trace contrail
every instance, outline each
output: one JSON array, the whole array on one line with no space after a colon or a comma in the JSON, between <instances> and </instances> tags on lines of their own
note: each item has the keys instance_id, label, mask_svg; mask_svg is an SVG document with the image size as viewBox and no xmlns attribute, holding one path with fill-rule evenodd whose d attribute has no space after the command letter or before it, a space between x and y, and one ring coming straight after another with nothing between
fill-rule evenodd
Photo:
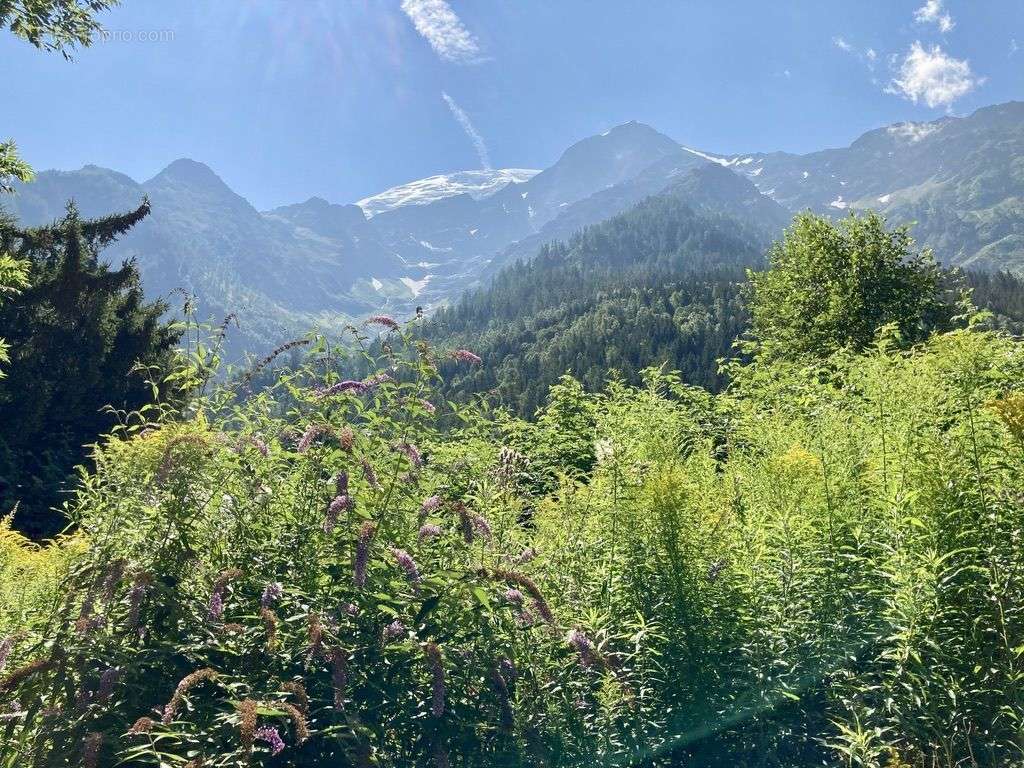
<instances>
[{"instance_id":1,"label":"contrail","mask_svg":"<svg viewBox=\"0 0 1024 768\"><path fill-rule=\"evenodd\" d=\"M442 96L456 119L472 142L479 158L480 163L484 170L491 170L492 168L487 148L482 137L476 130L468 116L446 92L442 92Z\"/></svg>"}]
</instances>

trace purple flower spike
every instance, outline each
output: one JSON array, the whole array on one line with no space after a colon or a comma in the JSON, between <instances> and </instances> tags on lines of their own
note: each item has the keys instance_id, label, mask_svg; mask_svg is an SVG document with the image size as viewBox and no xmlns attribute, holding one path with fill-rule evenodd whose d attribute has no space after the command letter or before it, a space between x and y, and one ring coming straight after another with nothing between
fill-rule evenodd
<instances>
[{"instance_id":1,"label":"purple flower spike","mask_svg":"<svg viewBox=\"0 0 1024 768\"><path fill-rule=\"evenodd\" d=\"M320 387L315 390L315 395L320 398L323 398L345 393L351 392L358 395L366 392L369 388L364 382L355 380L345 380L326 387Z\"/></svg>"},{"instance_id":2,"label":"purple flower spike","mask_svg":"<svg viewBox=\"0 0 1024 768\"><path fill-rule=\"evenodd\" d=\"M261 597L261 608L271 608L273 604L283 596L283 586L278 582L271 582L266 585Z\"/></svg>"},{"instance_id":3,"label":"purple flower spike","mask_svg":"<svg viewBox=\"0 0 1024 768\"><path fill-rule=\"evenodd\" d=\"M380 490L381 488L378 478L372 466L367 459L363 458L361 461L364 477L373 490Z\"/></svg>"},{"instance_id":4,"label":"purple flower spike","mask_svg":"<svg viewBox=\"0 0 1024 768\"><path fill-rule=\"evenodd\" d=\"M376 531L376 526L372 521L367 521L361 526L357 540L356 549L353 568L354 572L354 580L357 587L361 588L365 586L367 574L367 569L369 558L369 549L370 543Z\"/></svg>"},{"instance_id":5,"label":"purple flower spike","mask_svg":"<svg viewBox=\"0 0 1024 768\"><path fill-rule=\"evenodd\" d=\"M224 610L224 601L221 593L219 590L212 593L209 602L208 609L208 613L210 620L215 622L220 620L222 618Z\"/></svg>"},{"instance_id":6,"label":"purple flower spike","mask_svg":"<svg viewBox=\"0 0 1024 768\"><path fill-rule=\"evenodd\" d=\"M329 506L323 525L323 529L326 534L332 533L336 525L338 517L345 510L351 509L353 505L350 497L346 495L339 495L333 499Z\"/></svg>"},{"instance_id":7,"label":"purple flower spike","mask_svg":"<svg viewBox=\"0 0 1024 768\"><path fill-rule=\"evenodd\" d=\"M416 587L422 580L415 562L407 551L397 548L392 548L390 550L396 561L405 573L409 582Z\"/></svg>"},{"instance_id":8,"label":"purple flower spike","mask_svg":"<svg viewBox=\"0 0 1024 768\"><path fill-rule=\"evenodd\" d=\"M434 495L423 501L420 509L419 516L422 519L437 511L442 506L442 500L439 495Z\"/></svg>"},{"instance_id":9,"label":"purple flower spike","mask_svg":"<svg viewBox=\"0 0 1024 768\"><path fill-rule=\"evenodd\" d=\"M366 323L370 325L376 325L384 327L391 331L395 331L399 330L399 325L392 317L385 315L374 315L367 319Z\"/></svg>"},{"instance_id":10,"label":"purple flower spike","mask_svg":"<svg viewBox=\"0 0 1024 768\"><path fill-rule=\"evenodd\" d=\"M452 353L452 357L457 361L462 362L466 362L472 364L481 364L482 362L481 358L475 354L465 349L457 349Z\"/></svg>"},{"instance_id":11,"label":"purple flower spike","mask_svg":"<svg viewBox=\"0 0 1024 768\"><path fill-rule=\"evenodd\" d=\"M412 465L417 468L421 467L423 463L421 452L415 446L410 443L403 441L395 445L395 450L405 455Z\"/></svg>"},{"instance_id":12,"label":"purple flower spike","mask_svg":"<svg viewBox=\"0 0 1024 768\"><path fill-rule=\"evenodd\" d=\"M432 701L431 712L436 717L441 717L445 709L446 688L445 675L441 650L434 642L426 643L424 650L432 678Z\"/></svg>"},{"instance_id":13,"label":"purple flower spike","mask_svg":"<svg viewBox=\"0 0 1024 768\"><path fill-rule=\"evenodd\" d=\"M254 734L254 738L268 743L272 755L277 755L286 747L277 729L273 727L265 726L257 729Z\"/></svg>"},{"instance_id":14,"label":"purple flower spike","mask_svg":"<svg viewBox=\"0 0 1024 768\"><path fill-rule=\"evenodd\" d=\"M442 530L439 525L427 523L421 526L418 533L418 538L420 542L430 539L438 537L442 534Z\"/></svg>"},{"instance_id":15,"label":"purple flower spike","mask_svg":"<svg viewBox=\"0 0 1024 768\"><path fill-rule=\"evenodd\" d=\"M398 639L406 634L406 629L402 622L396 619L386 626L383 633L385 640L389 642Z\"/></svg>"}]
</instances>

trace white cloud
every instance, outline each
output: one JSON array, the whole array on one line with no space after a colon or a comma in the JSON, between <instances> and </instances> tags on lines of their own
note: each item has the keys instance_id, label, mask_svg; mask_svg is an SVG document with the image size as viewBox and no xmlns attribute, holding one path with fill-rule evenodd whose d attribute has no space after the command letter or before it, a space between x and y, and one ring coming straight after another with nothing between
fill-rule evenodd
<instances>
[{"instance_id":1,"label":"white cloud","mask_svg":"<svg viewBox=\"0 0 1024 768\"><path fill-rule=\"evenodd\" d=\"M425 38L440 58L455 63L475 63L483 60L478 41L466 28L447 2L443 0L402 0L401 9L409 17L418 33Z\"/></svg>"},{"instance_id":2,"label":"white cloud","mask_svg":"<svg viewBox=\"0 0 1024 768\"><path fill-rule=\"evenodd\" d=\"M1014 37L1010 42L1010 57L1014 56L1019 50L1019 46L1016 39Z\"/></svg>"},{"instance_id":3,"label":"white cloud","mask_svg":"<svg viewBox=\"0 0 1024 768\"><path fill-rule=\"evenodd\" d=\"M887 132L892 136L906 140L910 143L916 143L939 130L943 125L936 123L923 123L905 122L887 126Z\"/></svg>"},{"instance_id":4,"label":"white cloud","mask_svg":"<svg viewBox=\"0 0 1024 768\"><path fill-rule=\"evenodd\" d=\"M865 52L865 56L869 62L874 62L877 58L877 52L872 48L868 48Z\"/></svg>"},{"instance_id":5,"label":"white cloud","mask_svg":"<svg viewBox=\"0 0 1024 768\"><path fill-rule=\"evenodd\" d=\"M970 92L984 80L973 75L968 61L951 58L937 44L930 49L924 48L920 42L915 41L901 63L897 75L886 89L888 93L899 95L915 103L922 101L930 107L949 106L956 100Z\"/></svg>"},{"instance_id":6,"label":"white cloud","mask_svg":"<svg viewBox=\"0 0 1024 768\"><path fill-rule=\"evenodd\" d=\"M451 111L453 115L473 144L483 170L492 170L487 147L482 137L475 128L468 116L446 92L442 92L442 97Z\"/></svg>"},{"instance_id":7,"label":"white cloud","mask_svg":"<svg viewBox=\"0 0 1024 768\"><path fill-rule=\"evenodd\" d=\"M953 29L955 23L950 14L943 12L943 0L926 0L925 4L916 10L914 17L918 23L936 23L943 34Z\"/></svg>"},{"instance_id":8,"label":"white cloud","mask_svg":"<svg viewBox=\"0 0 1024 768\"><path fill-rule=\"evenodd\" d=\"M833 43L836 47L845 52L851 52L854 50L852 45L848 42L841 36L833 37Z\"/></svg>"}]
</instances>

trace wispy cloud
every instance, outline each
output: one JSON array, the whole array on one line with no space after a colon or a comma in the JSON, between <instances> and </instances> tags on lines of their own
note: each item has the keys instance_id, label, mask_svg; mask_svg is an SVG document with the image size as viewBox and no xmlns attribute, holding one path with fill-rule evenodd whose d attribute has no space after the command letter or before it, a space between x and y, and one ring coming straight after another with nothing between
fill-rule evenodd
<instances>
[{"instance_id":1,"label":"wispy cloud","mask_svg":"<svg viewBox=\"0 0 1024 768\"><path fill-rule=\"evenodd\" d=\"M446 92L442 92L442 97L451 111L454 117L473 144L483 170L491 170L492 168L487 148L483 138L475 128L467 114Z\"/></svg>"},{"instance_id":2,"label":"wispy cloud","mask_svg":"<svg viewBox=\"0 0 1024 768\"><path fill-rule=\"evenodd\" d=\"M836 47L845 52L853 52L854 49L852 45L841 36L837 36L833 38L833 43Z\"/></svg>"},{"instance_id":3,"label":"wispy cloud","mask_svg":"<svg viewBox=\"0 0 1024 768\"><path fill-rule=\"evenodd\" d=\"M984 81L973 74L968 61L954 58L948 55L937 45L927 49L916 40L901 62L896 76L885 90L889 93L899 95L915 103L922 101L930 107L944 106L948 108L953 102L970 92Z\"/></svg>"},{"instance_id":4,"label":"wispy cloud","mask_svg":"<svg viewBox=\"0 0 1024 768\"><path fill-rule=\"evenodd\" d=\"M409 18L420 35L425 38L440 58L449 62L465 64L477 63L484 60L481 51L479 43L473 34L469 32L448 3L444 0L402 0L401 9Z\"/></svg>"},{"instance_id":5,"label":"wispy cloud","mask_svg":"<svg viewBox=\"0 0 1024 768\"><path fill-rule=\"evenodd\" d=\"M948 32L954 28L955 24L950 14L943 9L943 0L926 0L925 4L916 10L914 17L918 23L934 23L938 25L939 29L942 33Z\"/></svg>"},{"instance_id":6,"label":"wispy cloud","mask_svg":"<svg viewBox=\"0 0 1024 768\"><path fill-rule=\"evenodd\" d=\"M1018 42L1014 37L1010 41L1010 57L1014 56L1018 52L1019 48Z\"/></svg>"}]
</instances>

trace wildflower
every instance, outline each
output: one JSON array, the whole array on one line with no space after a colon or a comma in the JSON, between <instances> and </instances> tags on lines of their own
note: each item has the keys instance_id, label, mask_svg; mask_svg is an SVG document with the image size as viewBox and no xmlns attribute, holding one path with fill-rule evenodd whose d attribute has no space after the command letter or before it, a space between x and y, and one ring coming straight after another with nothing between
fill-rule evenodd
<instances>
[{"instance_id":1,"label":"wildflower","mask_svg":"<svg viewBox=\"0 0 1024 768\"><path fill-rule=\"evenodd\" d=\"M236 706L240 717L240 739L243 750L246 755L250 755L252 748L256 730L257 708L257 702L250 699L245 699Z\"/></svg>"},{"instance_id":2,"label":"wildflower","mask_svg":"<svg viewBox=\"0 0 1024 768\"><path fill-rule=\"evenodd\" d=\"M385 641L389 642L405 635L406 629L402 622L396 619L385 627L383 634Z\"/></svg>"},{"instance_id":3,"label":"wildflower","mask_svg":"<svg viewBox=\"0 0 1024 768\"><path fill-rule=\"evenodd\" d=\"M103 733L93 732L87 734L83 740L82 764L83 768L96 768L98 764L99 756L103 741Z\"/></svg>"},{"instance_id":4,"label":"wildflower","mask_svg":"<svg viewBox=\"0 0 1024 768\"><path fill-rule=\"evenodd\" d=\"M110 697L117 682L120 676L120 668L112 667L105 670L101 676L98 687L97 696L98 700L105 701Z\"/></svg>"},{"instance_id":5,"label":"wildflower","mask_svg":"<svg viewBox=\"0 0 1024 768\"><path fill-rule=\"evenodd\" d=\"M342 428L339 434L339 442L341 449L350 454L353 448L355 436L353 431L350 427L346 426Z\"/></svg>"},{"instance_id":6,"label":"wildflower","mask_svg":"<svg viewBox=\"0 0 1024 768\"><path fill-rule=\"evenodd\" d=\"M581 630L574 628L569 633L567 637L568 644L576 650L579 655L581 664L585 668L607 667L607 663L588 636Z\"/></svg>"},{"instance_id":7,"label":"wildflower","mask_svg":"<svg viewBox=\"0 0 1024 768\"><path fill-rule=\"evenodd\" d=\"M706 577L709 582L714 582L719 576L726 566L727 564L726 560L720 559L708 566Z\"/></svg>"},{"instance_id":8,"label":"wildflower","mask_svg":"<svg viewBox=\"0 0 1024 768\"><path fill-rule=\"evenodd\" d=\"M308 648L308 654L311 659L319 656L322 648L323 632L321 619L319 614L315 612L310 612L307 617L307 628L309 645Z\"/></svg>"},{"instance_id":9,"label":"wildflower","mask_svg":"<svg viewBox=\"0 0 1024 768\"><path fill-rule=\"evenodd\" d=\"M366 324L373 325L378 325L387 328L388 330L395 331L399 330L400 326L394 319L386 315L373 315L366 320Z\"/></svg>"},{"instance_id":10,"label":"wildflower","mask_svg":"<svg viewBox=\"0 0 1024 768\"><path fill-rule=\"evenodd\" d=\"M538 553L536 549L532 546L523 550L515 560L516 564L525 564L535 559Z\"/></svg>"},{"instance_id":11,"label":"wildflower","mask_svg":"<svg viewBox=\"0 0 1024 768\"><path fill-rule=\"evenodd\" d=\"M155 725L155 722L150 718L144 716L137 719L133 725L129 729L127 733L131 735L137 735L149 733Z\"/></svg>"},{"instance_id":12,"label":"wildflower","mask_svg":"<svg viewBox=\"0 0 1024 768\"><path fill-rule=\"evenodd\" d=\"M408 581L418 589L418 585L422 580L415 562L408 552L404 550L396 548L391 548L390 550L396 561L405 573Z\"/></svg>"},{"instance_id":13,"label":"wildflower","mask_svg":"<svg viewBox=\"0 0 1024 768\"><path fill-rule=\"evenodd\" d=\"M276 706L278 706L289 714L296 736L297 742L301 744L309 738L309 734L308 725L305 717L299 709L290 703L277 703Z\"/></svg>"},{"instance_id":14,"label":"wildflower","mask_svg":"<svg viewBox=\"0 0 1024 768\"><path fill-rule=\"evenodd\" d=\"M279 734L277 728L267 726L263 726L255 730L253 735L254 739L267 742L269 746L272 755L276 755L285 749L285 745Z\"/></svg>"},{"instance_id":15,"label":"wildflower","mask_svg":"<svg viewBox=\"0 0 1024 768\"><path fill-rule=\"evenodd\" d=\"M249 439L250 443L255 447L262 457L267 458L269 455L269 449L267 444L259 435L252 435Z\"/></svg>"},{"instance_id":16,"label":"wildflower","mask_svg":"<svg viewBox=\"0 0 1024 768\"><path fill-rule=\"evenodd\" d=\"M534 607L543 620L549 624L554 624L555 620L550 608L536 584L528 577L517 572L501 569L495 569L490 574L492 578L522 587L533 600Z\"/></svg>"},{"instance_id":17,"label":"wildflower","mask_svg":"<svg viewBox=\"0 0 1024 768\"><path fill-rule=\"evenodd\" d=\"M442 504L442 499L437 495L433 495L424 500L420 507L419 516L420 520L422 520L440 508Z\"/></svg>"},{"instance_id":18,"label":"wildflower","mask_svg":"<svg viewBox=\"0 0 1024 768\"><path fill-rule=\"evenodd\" d=\"M430 401L421 398L419 401L420 404L427 413L431 415L435 414L436 408Z\"/></svg>"},{"instance_id":19,"label":"wildflower","mask_svg":"<svg viewBox=\"0 0 1024 768\"><path fill-rule=\"evenodd\" d=\"M363 394L369 389L368 385L361 381L355 380L345 380L329 386L317 388L314 392L315 396L319 398L324 398L345 393Z\"/></svg>"},{"instance_id":20,"label":"wildflower","mask_svg":"<svg viewBox=\"0 0 1024 768\"><path fill-rule=\"evenodd\" d=\"M596 461L600 465L607 464L614 460L615 452L614 445L610 439L600 439L595 442L594 448Z\"/></svg>"},{"instance_id":21,"label":"wildflower","mask_svg":"<svg viewBox=\"0 0 1024 768\"><path fill-rule=\"evenodd\" d=\"M269 608L278 600L283 596L283 585L279 582L269 582L264 589L261 598L261 607L265 608Z\"/></svg>"},{"instance_id":22,"label":"wildflower","mask_svg":"<svg viewBox=\"0 0 1024 768\"><path fill-rule=\"evenodd\" d=\"M510 689L514 684L518 676L517 670L512 660L506 657L501 659L499 665L502 675Z\"/></svg>"},{"instance_id":23,"label":"wildflower","mask_svg":"<svg viewBox=\"0 0 1024 768\"><path fill-rule=\"evenodd\" d=\"M481 364L482 362L481 358L475 354L465 349L458 349L451 353L454 360L461 362L466 362L472 364Z\"/></svg>"},{"instance_id":24,"label":"wildflower","mask_svg":"<svg viewBox=\"0 0 1024 768\"><path fill-rule=\"evenodd\" d=\"M246 374L243 379L243 384L248 385L252 380L265 366L269 364L278 356L296 347L310 344L312 339L306 338L291 341L281 345L275 349L269 354L257 362Z\"/></svg>"},{"instance_id":25,"label":"wildflower","mask_svg":"<svg viewBox=\"0 0 1024 768\"><path fill-rule=\"evenodd\" d=\"M387 372L381 372L369 377L364 381L365 385L370 389L374 389L385 383L393 381L393 379Z\"/></svg>"},{"instance_id":26,"label":"wildflower","mask_svg":"<svg viewBox=\"0 0 1024 768\"><path fill-rule=\"evenodd\" d=\"M469 512L463 503L457 502L455 505L455 510L459 518L460 530L465 542L468 544L472 543L474 539L474 527Z\"/></svg>"},{"instance_id":27,"label":"wildflower","mask_svg":"<svg viewBox=\"0 0 1024 768\"><path fill-rule=\"evenodd\" d=\"M264 625L266 637L266 646L268 651L272 651L276 648L277 642L277 633L278 621L275 613L270 608L261 608L260 615Z\"/></svg>"},{"instance_id":28,"label":"wildflower","mask_svg":"<svg viewBox=\"0 0 1024 768\"><path fill-rule=\"evenodd\" d=\"M169 702L164 706L161 720L165 725L171 723L176 715L185 695L192 687L205 680L215 680L219 675L213 668L202 668L191 673L183 678L178 684Z\"/></svg>"},{"instance_id":29,"label":"wildflower","mask_svg":"<svg viewBox=\"0 0 1024 768\"><path fill-rule=\"evenodd\" d=\"M107 572L103 585L103 596L104 602L108 603L113 599L116 589L123 577L126 564L123 559L118 558L112 562Z\"/></svg>"},{"instance_id":30,"label":"wildflower","mask_svg":"<svg viewBox=\"0 0 1024 768\"><path fill-rule=\"evenodd\" d=\"M441 650L435 643L429 642L424 646L424 651L432 679L432 714L436 717L442 717L445 707L445 675Z\"/></svg>"},{"instance_id":31,"label":"wildflower","mask_svg":"<svg viewBox=\"0 0 1024 768\"><path fill-rule=\"evenodd\" d=\"M210 598L208 608L208 613L210 620L215 622L220 620L222 617L224 609L224 605L223 598L220 592L213 592Z\"/></svg>"},{"instance_id":32,"label":"wildflower","mask_svg":"<svg viewBox=\"0 0 1024 768\"><path fill-rule=\"evenodd\" d=\"M301 682L295 681L285 681L281 686L282 690L292 694L295 698L297 702L297 707L302 713L307 713L309 709L309 700L307 691Z\"/></svg>"},{"instance_id":33,"label":"wildflower","mask_svg":"<svg viewBox=\"0 0 1024 768\"><path fill-rule=\"evenodd\" d=\"M325 534L331 534L336 526L339 514L347 509L351 509L353 505L351 499L348 495L338 495L330 502L323 524L323 530Z\"/></svg>"},{"instance_id":34,"label":"wildflower","mask_svg":"<svg viewBox=\"0 0 1024 768\"><path fill-rule=\"evenodd\" d=\"M429 523L421 526L418 533L418 538L421 542L431 538L436 538L442 534L442 530L438 525Z\"/></svg>"},{"instance_id":35,"label":"wildflower","mask_svg":"<svg viewBox=\"0 0 1024 768\"><path fill-rule=\"evenodd\" d=\"M347 472L342 470L337 473L334 479L337 497L338 496L348 495L349 480Z\"/></svg>"},{"instance_id":36,"label":"wildflower","mask_svg":"<svg viewBox=\"0 0 1024 768\"><path fill-rule=\"evenodd\" d=\"M471 513L471 523L475 532L481 536L486 540L490 541L492 537L492 530L490 525L486 519L480 515Z\"/></svg>"},{"instance_id":37,"label":"wildflower","mask_svg":"<svg viewBox=\"0 0 1024 768\"><path fill-rule=\"evenodd\" d=\"M345 651L339 648L333 648L329 654L329 659L331 667L332 685L334 693L334 709L343 710L347 685L347 655Z\"/></svg>"},{"instance_id":38,"label":"wildflower","mask_svg":"<svg viewBox=\"0 0 1024 768\"><path fill-rule=\"evenodd\" d=\"M404 455L414 467L418 468L422 466L423 462L422 456L419 450L413 445L405 441L395 444L394 449Z\"/></svg>"},{"instance_id":39,"label":"wildflower","mask_svg":"<svg viewBox=\"0 0 1024 768\"><path fill-rule=\"evenodd\" d=\"M15 669L5 677L0 679L0 693L5 693L13 690L24 680L38 673L50 669L52 665L51 661L43 659L37 659Z\"/></svg>"},{"instance_id":40,"label":"wildflower","mask_svg":"<svg viewBox=\"0 0 1024 768\"><path fill-rule=\"evenodd\" d=\"M370 521L366 521L362 525L359 532L357 540L353 569L354 573L354 580L357 587L361 588L365 586L367 574L367 569L369 558L369 547L372 539L376 531L376 524Z\"/></svg>"},{"instance_id":41,"label":"wildflower","mask_svg":"<svg viewBox=\"0 0 1024 768\"><path fill-rule=\"evenodd\" d=\"M139 628L142 605L149 585L151 581L151 577L147 574L143 572L136 575L131 589L128 595L129 608L128 619L128 628L134 630Z\"/></svg>"},{"instance_id":42,"label":"wildflower","mask_svg":"<svg viewBox=\"0 0 1024 768\"><path fill-rule=\"evenodd\" d=\"M509 603L518 606L522 606L525 600L523 593L519 590L514 588L509 588L504 593L503 598Z\"/></svg>"},{"instance_id":43,"label":"wildflower","mask_svg":"<svg viewBox=\"0 0 1024 768\"><path fill-rule=\"evenodd\" d=\"M317 424L319 425L310 425L305 431L296 446L296 451L300 453L305 453L311 446L314 440L330 431L326 425Z\"/></svg>"},{"instance_id":44,"label":"wildflower","mask_svg":"<svg viewBox=\"0 0 1024 768\"><path fill-rule=\"evenodd\" d=\"M221 632L231 634L240 634L245 631L245 627L242 624L233 622L225 624L220 627Z\"/></svg>"},{"instance_id":45,"label":"wildflower","mask_svg":"<svg viewBox=\"0 0 1024 768\"><path fill-rule=\"evenodd\" d=\"M380 491L381 487L375 472L367 459L363 458L361 462L364 477L372 489Z\"/></svg>"}]
</instances>

